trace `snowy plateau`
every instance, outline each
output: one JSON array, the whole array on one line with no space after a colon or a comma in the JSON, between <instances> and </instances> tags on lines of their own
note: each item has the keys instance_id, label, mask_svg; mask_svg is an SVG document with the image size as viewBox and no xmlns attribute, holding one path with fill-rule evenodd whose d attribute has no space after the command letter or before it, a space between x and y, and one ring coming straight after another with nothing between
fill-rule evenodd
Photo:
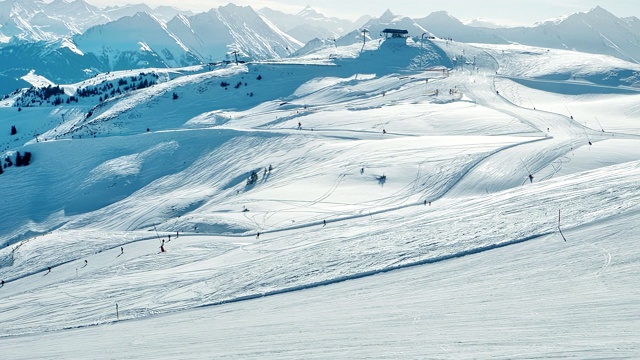
<instances>
[{"instance_id":1,"label":"snowy plateau","mask_svg":"<svg viewBox=\"0 0 640 360\"><path fill-rule=\"evenodd\" d=\"M156 65L96 72L77 81L60 82L31 67L19 76L27 86L9 91L0 99L0 190L0 359L640 359L640 68L633 46L613 46L635 37L632 26L615 25L619 36L596 46L591 31L578 38L584 21L559 22L584 48L492 41L453 41L433 23L387 14L367 22L368 32L335 29L335 40L315 39L304 45L269 20L262 29L291 40L289 51L268 53L235 61L202 61L202 51L218 45L186 36L188 29L207 28L220 10L200 14L178 14L168 20L142 11L77 32L76 40L52 39L80 57L90 48L112 62L114 50L97 47L100 30L107 26L125 31L138 22L156 29L143 45L130 31L115 39L124 43L116 49L139 62L137 49L173 42ZM245 38L236 30L218 46L245 43L251 49L257 37ZM385 27L408 28L409 37L378 37ZM178 63L180 52L202 46L188 66ZM227 30L248 23L235 16L224 17ZM585 19L607 17L602 8L578 15ZM592 31L607 34L608 22L604 21ZM445 21L442 12L430 20ZM483 34L508 28L482 29Z\"/></svg>"}]
</instances>

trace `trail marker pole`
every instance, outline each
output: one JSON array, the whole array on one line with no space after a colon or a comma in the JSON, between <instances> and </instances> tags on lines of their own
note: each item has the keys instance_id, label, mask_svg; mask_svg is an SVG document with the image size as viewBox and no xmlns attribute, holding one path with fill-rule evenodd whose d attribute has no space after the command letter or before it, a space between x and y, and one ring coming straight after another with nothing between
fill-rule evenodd
<instances>
[{"instance_id":1,"label":"trail marker pole","mask_svg":"<svg viewBox=\"0 0 640 360\"><path fill-rule=\"evenodd\" d=\"M557 227L560 234L565 242L566 242L566 239L561 230L560 225L561 214L561 210L559 208L558 213L558 225Z\"/></svg>"},{"instance_id":2,"label":"trail marker pole","mask_svg":"<svg viewBox=\"0 0 640 360\"><path fill-rule=\"evenodd\" d=\"M595 119L598 124L601 128L601 131L604 132L605 132L601 124L600 124L598 119L597 118L596 116Z\"/></svg>"},{"instance_id":3,"label":"trail marker pole","mask_svg":"<svg viewBox=\"0 0 640 360\"><path fill-rule=\"evenodd\" d=\"M119 320L119 310L117 302L116 304L116 312L117 320Z\"/></svg>"}]
</instances>

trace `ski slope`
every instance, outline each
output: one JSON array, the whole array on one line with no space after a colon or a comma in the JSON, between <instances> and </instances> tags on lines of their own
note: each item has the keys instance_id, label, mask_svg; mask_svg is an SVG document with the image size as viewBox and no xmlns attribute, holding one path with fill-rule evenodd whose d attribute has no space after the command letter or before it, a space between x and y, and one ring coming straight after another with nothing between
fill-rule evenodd
<instances>
[{"instance_id":1,"label":"ski slope","mask_svg":"<svg viewBox=\"0 0 640 360\"><path fill-rule=\"evenodd\" d=\"M592 76L571 94L549 91L546 77L553 71L580 72L567 65L564 52L520 47L473 45L435 41L424 44L391 40L360 49L361 45L331 49L332 59L295 58L279 63L232 64L179 70L159 77L159 84L96 104L95 99L60 107L28 107L19 112L5 99L1 127L16 123L19 137L0 136L6 154L29 150L36 156L29 167L7 169L0 177L6 225L0 229L0 276L6 283L0 290L0 345L9 358L325 358L470 358L637 357L640 353L638 271L635 243L640 205L640 136L635 105L640 94L633 86L598 83L598 74L607 74L601 57L588 55L580 70ZM531 57L543 53L547 62L534 76L528 72ZM575 89L573 80L554 79L555 83ZM252 170L259 176L254 184L246 184ZM613 66L637 66L612 60Z\"/></svg>"}]
</instances>

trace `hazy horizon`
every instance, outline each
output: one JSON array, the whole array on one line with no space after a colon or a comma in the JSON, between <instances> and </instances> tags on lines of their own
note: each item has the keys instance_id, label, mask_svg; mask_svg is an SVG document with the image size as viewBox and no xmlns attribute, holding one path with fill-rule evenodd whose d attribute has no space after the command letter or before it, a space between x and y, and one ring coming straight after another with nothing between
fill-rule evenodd
<instances>
[{"instance_id":1,"label":"hazy horizon","mask_svg":"<svg viewBox=\"0 0 640 360\"><path fill-rule=\"evenodd\" d=\"M629 2L621 0L608 1L606 5L602 5L596 0L582 0L566 1L559 4L551 0L524 0L516 2L501 0L487 0L481 3L457 0L450 1L445 4L439 1L407 1L390 5L388 2L376 1L354 1L346 3L333 0L306 0L302 1L292 0L244 0L224 1L184 0L179 2L171 0L148 0L144 1L126 0L88 0L88 2L100 7L144 3L152 7L163 6L172 6L182 10L190 10L196 12L205 12L211 9L231 3L241 6L250 6L256 10L266 7L294 15L308 6L327 16L355 20L362 16L367 15L378 17L388 9L394 14L408 16L412 18L424 17L435 11L446 11L456 18L463 20L481 19L503 25L532 25L537 22L568 15L578 12L585 12L599 6L619 17L635 16L640 18L640 8Z\"/></svg>"}]
</instances>

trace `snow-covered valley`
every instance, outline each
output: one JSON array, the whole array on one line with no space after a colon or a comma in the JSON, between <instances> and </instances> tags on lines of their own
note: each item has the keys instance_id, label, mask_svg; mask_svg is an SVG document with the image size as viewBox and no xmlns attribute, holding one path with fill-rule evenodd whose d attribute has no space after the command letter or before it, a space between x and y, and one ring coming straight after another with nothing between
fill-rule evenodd
<instances>
[{"instance_id":1,"label":"snow-covered valley","mask_svg":"<svg viewBox=\"0 0 640 360\"><path fill-rule=\"evenodd\" d=\"M15 108L18 92L0 102L0 129L16 126L18 134L1 133L0 140L5 156L14 157L16 151L33 153L31 165L5 168L0 180L3 191L0 261L0 346L9 358L459 358L634 358L640 355L640 304L638 250L640 203L640 87L620 74L640 74L640 66L601 55L581 54L578 66L570 52L513 45L472 45L439 40L421 42L394 39L329 48L287 60L114 72L63 87L66 97L88 88L151 76L157 83L104 98L96 93L76 102Z\"/></svg>"}]
</instances>

